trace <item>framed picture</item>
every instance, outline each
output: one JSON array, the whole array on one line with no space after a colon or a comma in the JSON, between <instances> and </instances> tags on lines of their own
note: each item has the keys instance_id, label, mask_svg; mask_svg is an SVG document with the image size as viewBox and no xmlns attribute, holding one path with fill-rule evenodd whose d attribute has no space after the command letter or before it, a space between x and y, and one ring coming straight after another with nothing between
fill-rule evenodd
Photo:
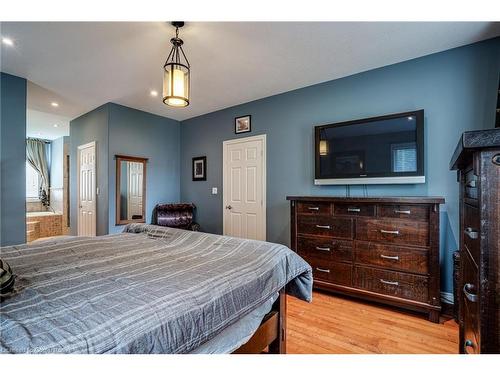
<instances>
[{"instance_id":1,"label":"framed picture","mask_svg":"<svg viewBox=\"0 0 500 375\"><path fill-rule=\"evenodd\" d=\"M206 161L206 156L201 156L203 157L194 157L192 160L192 180L195 181L205 181L206 179L206 172L207 168Z\"/></svg>"},{"instance_id":2,"label":"framed picture","mask_svg":"<svg viewBox=\"0 0 500 375\"><path fill-rule=\"evenodd\" d=\"M251 130L251 115L247 115L235 118L235 134L243 133L252 131Z\"/></svg>"}]
</instances>

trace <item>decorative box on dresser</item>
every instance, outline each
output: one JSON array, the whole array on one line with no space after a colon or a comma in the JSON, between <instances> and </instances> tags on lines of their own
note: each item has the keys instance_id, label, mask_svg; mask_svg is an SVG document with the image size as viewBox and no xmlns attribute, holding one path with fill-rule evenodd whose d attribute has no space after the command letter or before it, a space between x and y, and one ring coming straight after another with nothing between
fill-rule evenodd
<instances>
[{"instance_id":1,"label":"decorative box on dresser","mask_svg":"<svg viewBox=\"0 0 500 375\"><path fill-rule=\"evenodd\" d=\"M286 198L291 201L291 248L312 265L314 280L314 287L426 313L430 321L438 322L441 308L440 298L439 245L439 205L445 202L441 197L338 197L290 196Z\"/></svg>"},{"instance_id":2,"label":"decorative box on dresser","mask_svg":"<svg viewBox=\"0 0 500 375\"><path fill-rule=\"evenodd\" d=\"M500 128L481 131L472 131L463 133L450 163L450 169L458 171L458 180L460 184L460 267L459 284L460 288L459 307L459 318L460 332L459 347L460 353L500 353L500 182Z\"/></svg>"}]
</instances>

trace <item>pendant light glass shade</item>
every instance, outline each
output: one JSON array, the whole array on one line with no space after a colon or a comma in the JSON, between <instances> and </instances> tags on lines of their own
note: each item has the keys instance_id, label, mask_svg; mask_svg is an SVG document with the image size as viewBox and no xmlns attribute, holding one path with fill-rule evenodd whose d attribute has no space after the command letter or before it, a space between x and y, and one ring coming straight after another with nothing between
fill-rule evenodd
<instances>
[{"instance_id":1,"label":"pendant light glass shade","mask_svg":"<svg viewBox=\"0 0 500 375\"><path fill-rule=\"evenodd\" d=\"M164 65L163 80L163 102L167 105L175 107L184 107L189 105L190 83L190 66L182 48L183 42L178 36L178 28L184 24L179 22L174 22L173 25L176 26L176 36L171 39L172 48L168 57Z\"/></svg>"},{"instance_id":2,"label":"pendant light glass shade","mask_svg":"<svg viewBox=\"0 0 500 375\"><path fill-rule=\"evenodd\" d=\"M189 70L182 66L174 64L168 64L164 66L163 89L163 102L169 106L180 107L186 107L189 103Z\"/></svg>"}]
</instances>

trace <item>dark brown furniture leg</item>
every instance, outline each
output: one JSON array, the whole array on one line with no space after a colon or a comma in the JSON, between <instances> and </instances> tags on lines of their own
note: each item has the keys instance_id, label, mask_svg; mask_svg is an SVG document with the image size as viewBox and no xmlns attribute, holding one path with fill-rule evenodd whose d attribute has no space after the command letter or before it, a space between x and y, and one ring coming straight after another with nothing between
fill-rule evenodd
<instances>
[{"instance_id":1,"label":"dark brown furniture leg","mask_svg":"<svg viewBox=\"0 0 500 375\"><path fill-rule=\"evenodd\" d=\"M431 322L435 323L439 323L439 320L440 312L436 310L430 310L428 314L428 320Z\"/></svg>"},{"instance_id":2,"label":"dark brown furniture leg","mask_svg":"<svg viewBox=\"0 0 500 375\"><path fill-rule=\"evenodd\" d=\"M275 303L279 311L278 337L269 345L269 353L276 354L286 354L286 312L287 308L286 293L282 288L278 299Z\"/></svg>"}]
</instances>

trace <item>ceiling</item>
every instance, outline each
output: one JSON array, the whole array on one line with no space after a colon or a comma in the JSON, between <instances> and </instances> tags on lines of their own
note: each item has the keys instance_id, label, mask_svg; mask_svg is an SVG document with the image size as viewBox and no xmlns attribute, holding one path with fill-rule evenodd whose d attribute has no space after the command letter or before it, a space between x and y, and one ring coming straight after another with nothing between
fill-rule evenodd
<instances>
[{"instance_id":1,"label":"ceiling","mask_svg":"<svg viewBox=\"0 0 500 375\"><path fill-rule=\"evenodd\" d=\"M161 102L162 66L170 48L169 40L175 31L168 23L149 22L38 22L3 22L0 33L14 40L14 46L2 45L1 71L30 79L36 89L29 91L29 103L35 110L73 118L107 102L113 102L176 119L182 120L238 104L426 55L500 35L500 23L484 22L443 22L439 23L395 22L190 22L179 32L184 41L184 49L191 64L191 102L187 108L169 108ZM49 103L57 99L60 107L52 108ZM153 97L149 94L152 89L158 91L161 96Z\"/></svg>"},{"instance_id":2,"label":"ceiling","mask_svg":"<svg viewBox=\"0 0 500 375\"><path fill-rule=\"evenodd\" d=\"M40 138L49 140L53 140L65 136L69 136L69 123L72 118L74 113L79 113L81 108L72 104L71 101L59 95L33 83L28 80L27 91L27 137ZM59 107L53 107L51 103L58 103Z\"/></svg>"},{"instance_id":3,"label":"ceiling","mask_svg":"<svg viewBox=\"0 0 500 375\"><path fill-rule=\"evenodd\" d=\"M69 124L70 118L64 117L49 113L28 109L27 112L27 126L26 133L27 137L44 139L49 140L53 140L65 136L69 136Z\"/></svg>"}]
</instances>

